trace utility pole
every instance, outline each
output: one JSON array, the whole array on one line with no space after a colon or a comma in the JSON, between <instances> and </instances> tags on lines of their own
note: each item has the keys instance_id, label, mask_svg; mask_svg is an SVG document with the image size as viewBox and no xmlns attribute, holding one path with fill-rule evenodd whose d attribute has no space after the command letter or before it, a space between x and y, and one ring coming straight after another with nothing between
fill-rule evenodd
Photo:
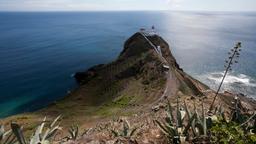
<instances>
[{"instance_id":1,"label":"utility pole","mask_svg":"<svg viewBox=\"0 0 256 144\"><path fill-rule=\"evenodd\" d=\"M228 52L229 55L228 60L225 61L226 64L223 66L226 68L224 74L224 75L219 86L212 102L209 110L208 113L211 114L214 106L214 104L218 95L222 85L228 73L228 71L232 71L232 70L231 66L235 63L238 63L237 59L240 57L241 47L241 42L238 42L234 48L232 48L230 52Z\"/></svg>"}]
</instances>

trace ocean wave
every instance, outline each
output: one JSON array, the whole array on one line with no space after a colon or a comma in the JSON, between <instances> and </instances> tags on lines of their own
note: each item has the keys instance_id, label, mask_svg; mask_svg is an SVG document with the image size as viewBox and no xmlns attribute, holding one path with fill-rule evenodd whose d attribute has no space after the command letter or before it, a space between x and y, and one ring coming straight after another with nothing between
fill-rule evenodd
<instances>
[{"instance_id":1,"label":"ocean wave","mask_svg":"<svg viewBox=\"0 0 256 144\"><path fill-rule=\"evenodd\" d=\"M226 90L231 91L235 93L242 93L250 97L255 98L256 98L256 80L253 78L245 74L243 74L229 73L224 80L223 83L221 90L221 91L225 91ZM201 75L196 76L199 80L203 82L216 91L223 77L224 73L225 72L211 72L213 73L209 73Z\"/></svg>"}]
</instances>

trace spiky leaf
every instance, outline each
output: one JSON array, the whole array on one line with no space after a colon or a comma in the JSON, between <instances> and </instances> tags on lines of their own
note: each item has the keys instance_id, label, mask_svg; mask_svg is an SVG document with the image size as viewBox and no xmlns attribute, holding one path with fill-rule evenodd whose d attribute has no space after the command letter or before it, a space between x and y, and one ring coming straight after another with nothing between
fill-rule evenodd
<instances>
[{"instance_id":1,"label":"spiky leaf","mask_svg":"<svg viewBox=\"0 0 256 144\"><path fill-rule=\"evenodd\" d=\"M19 143L22 144L26 144L26 142L23 134L21 128L18 124L14 123L11 123L11 128L13 132L13 133L16 137Z\"/></svg>"}]
</instances>

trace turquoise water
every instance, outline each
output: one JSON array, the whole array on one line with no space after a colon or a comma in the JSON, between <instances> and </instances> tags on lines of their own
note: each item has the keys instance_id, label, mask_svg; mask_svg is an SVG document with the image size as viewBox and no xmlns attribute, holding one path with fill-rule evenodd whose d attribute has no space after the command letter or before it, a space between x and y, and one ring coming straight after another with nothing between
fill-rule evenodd
<instances>
[{"instance_id":1,"label":"turquoise water","mask_svg":"<svg viewBox=\"0 0 256 144\"><path fill-rule=\"evenodd\" d=\"M96 64L107 63L115 59L121 50L126 39L128 38L141 27L150 27L154 25L161 36L169 42L171 49L182 68L183 67L185 71L206 83L213 88L216 88L222 74L224 61L228 51L237 41L242 41L244 50L241 54L240 63L233 68L234 70L225 81L224 88L237 92L242 92L251 97L255 97L256 87L256 53L255 49L256 43L256 13L237 13L185 12L75 12L71 13L65 12L47 12L43 13L31 12L19 13L13 12L11 13L0 13L0 117L4 117L10 115L18 113L32 111L47 105L51 102L62 98L66 94L68 90L73 89L77 86L72 76L75 72L84 70Z\"/></svg>"}]
</instances>

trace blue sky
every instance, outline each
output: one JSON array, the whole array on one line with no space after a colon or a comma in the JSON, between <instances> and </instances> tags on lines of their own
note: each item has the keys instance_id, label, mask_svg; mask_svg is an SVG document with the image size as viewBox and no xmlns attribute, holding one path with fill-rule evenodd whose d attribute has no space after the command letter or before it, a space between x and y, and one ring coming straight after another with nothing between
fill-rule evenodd
<instances>
[{"instance_id":1,"label":"blue sky","mask_svg":"<svg viewBox=\"0 0 256 144\"><path fill-rule=\"evenodd\" d=\"M206 11L256 11L256 0L0 0L0 11L89 11L122 10L182 10L187 11L185 10Z\"/></svg>"}]
</instances>

